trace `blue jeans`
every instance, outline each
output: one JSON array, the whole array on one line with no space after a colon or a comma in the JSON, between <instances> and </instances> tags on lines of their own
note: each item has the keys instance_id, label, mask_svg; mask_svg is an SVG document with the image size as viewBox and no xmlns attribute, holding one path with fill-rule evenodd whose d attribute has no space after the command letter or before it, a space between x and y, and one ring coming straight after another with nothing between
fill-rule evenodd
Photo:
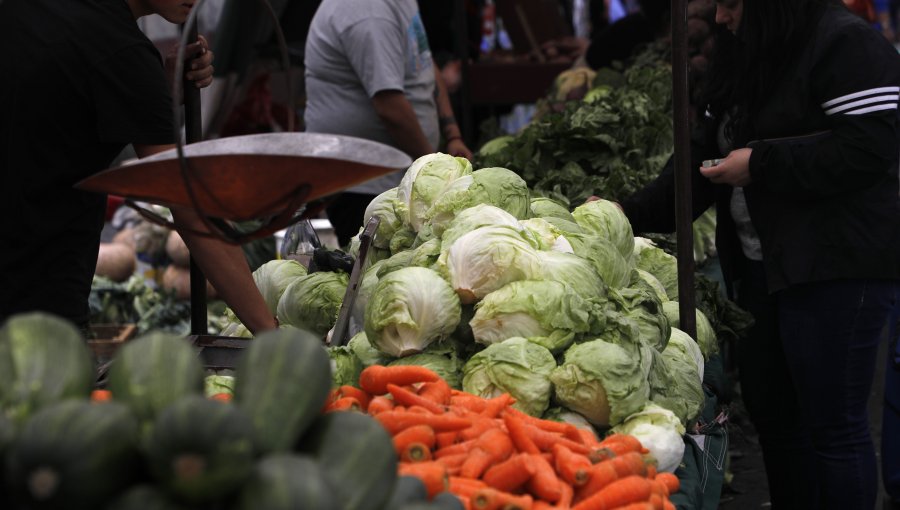
<instances>
[{"instance_id":1,"label":"blue jeans","mask_svg":"<svg viewBox=\"0 0 900 510\"><path fill-rule=\"evenodd\" d=\"M888 352L885 379L884 409L882 431L882 464L883 482L887 492L895 505L900 505L900 303L896 303L890 323L891 328L889 334L890 347Z\"/></svg>"},{"instance_id":2,"label":"blue jeans","mask_svg":"<svg viewBox=\"0 0 900 510\"><path fill-rule=\"evenodd\" d=\"M742 397L758 434L767 476L773 510L834 509L873 509L877 487L877 472L867 416L866 405L873 379L878 342L892 301L897 293L897 282L835 281L798 286L772 295L767 292L762 263L749 262L736 290L738 304L754 315L755 323L748 337L738 344L737 358Z\"/></svg>"},{"instance_id":3,"label":"blue jeans","mask_svg":"<svg viewBox=\"0 0 900 510\"><path fill-rule=\"evenodd\" d=\"M878 344L897 297L897 282L877 280L845 280L799 285L776 294L780 333L802 420L811 441L813 469L818 483L818 509L874 509L878 487L876 459L868 421L867 404L874 378Z\"/></svg>"}]
</instances>

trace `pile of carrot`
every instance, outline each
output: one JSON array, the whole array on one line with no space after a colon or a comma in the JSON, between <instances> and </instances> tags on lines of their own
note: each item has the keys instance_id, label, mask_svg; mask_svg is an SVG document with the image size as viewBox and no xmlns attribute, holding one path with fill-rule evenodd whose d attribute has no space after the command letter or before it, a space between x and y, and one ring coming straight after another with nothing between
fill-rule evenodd
<instances>
[{"instance_id":1,"label":"pile of carrot","mask_svg":"<svg viewBox=\"0 0 900 510\"><path fill-rule=\"evenodd\" d=\"M445 491L454 493L468 510L536 510L559 509L590 510L675 510L668 496L679 489L678 477L670 473L658 473L653 460L637 439L629 435L613 434L600 441L592 431L577 428L571 424L535 418L514 408L515 401L508 393L488 399L453 389L433 371L416 365L389 367L374 365L362 370L358 387L342 386L334 390L323 411L357 411L367 413L381 423L391 436L399 458L399 474L419 477L424 482L430 497Z\"/></svg>"}]
</instances>

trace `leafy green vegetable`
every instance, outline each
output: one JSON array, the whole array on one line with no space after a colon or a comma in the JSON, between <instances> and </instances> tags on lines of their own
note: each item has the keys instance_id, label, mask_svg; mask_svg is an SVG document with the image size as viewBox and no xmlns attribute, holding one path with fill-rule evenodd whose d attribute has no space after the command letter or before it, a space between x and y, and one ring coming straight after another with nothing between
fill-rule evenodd
<instances>
[{"instance_id":1,"label":"leafy green vegetable","mask_svg":"<svg viewBox=\"0 0 900 510\"><path fill-rule=\"evenodd\" d=\"M492 345L472 356L463 368L463 391L488 398L508 393L516 399L515 408L533 416L540 416L548 408L552 392L552 388L549 376L556 367L556 362L550 351L543 347L520 337L513 337Z\"/></svg>"}]
</instances>

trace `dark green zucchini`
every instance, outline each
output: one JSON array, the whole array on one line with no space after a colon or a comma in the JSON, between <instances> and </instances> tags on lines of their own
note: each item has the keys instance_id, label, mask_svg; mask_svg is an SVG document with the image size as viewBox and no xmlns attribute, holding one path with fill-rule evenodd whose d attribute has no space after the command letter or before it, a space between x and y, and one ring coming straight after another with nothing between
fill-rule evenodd
<instances>
[{"instance_id":1,"label":"dark green zucchini","mask_svg":"<svg viewBox=\"0 0 900 510\"><path fill-rule=\"evenodd\" d=\"M327 480L320 465L312 457L287 453L276 453L263 458L255 466L254 473L238 494L235 510L339 510L334 486Z\"/></svg>"},{"instance_id":2,"label":"dark green zucchini","mask_svg":"<svg viewBox=\"0 0 900 510\"><path fill-rule=\"evenodd\" d=\"M331 389L331 371L330 360L321 342L310 333L292 328L285 328L275 331L268 331L254 338L238 360L234 390L234 401L252 420L258 447L262 453L267 453L291 450L299 438L319 414Z\"/></svg>"},{"instance_id":3,"label":"dark green zucchini","mask_svg":"<svg viewBox=\"0 0 900 510\"><path fill-rule=\"evenodd\" d=\"M334 486L342 489L336 492L341 510L380 510L388 499L397 479L397 457L390 437L384 428L375 420L367 415L354 412L333 412L320 416L300 442L298 449L315 457Z\"/></svg>"},{"instance_id":4,"label":"dark green zucchini","mask_svg":"<svg viewBox=\"0 0 900 510\"><path fill-rule=\"evenodd\" d=\"M106 510L186 510L174 501L159 488L155 486L147 484L140 484L131 487L112 501L106 508Z\"/></svg>"},{"instance_id":5,"label":"dark green zucchini","mask_svg":"<svg viewBox=\"0 0 900 510\"><path fill-rule=\"evenodd\" d=\"M145 454L152 474L166 490L178 499L193 503L215 501L220 500L235 491L250 476L255 455L253 445L253 431L249 418L238 408L232 404L210 399L197 395L188 395L179 399L161 412L154 423L147 442Z\"/></svg>"},{"instance_id":6,"label":"dark green zucchini","mask_svg":"<svg viewBox=\"0 0 900 510\"><path fill-rule=\"evenodd\" d=\"M140 469L140 459L138 447L138 423L126 406L113 402L93 404L86 400L73 400L69 399L46 407L32 416L24 425L9 449L7 480L20 506L27 508L95 508L105 503L113 496L135 481Z\"/></svg>"},{"instance_id":7,"label":"dark green zucchini","mask_svg":"<svg viewBox=\"0 0 900 510\"><path fill-rule=\"evenodd\" d=\"M388 499L383 507L385 510L398 508L403 505L411 502L427 500L427 490L424 484L420 478L413 476L399 476L395 483Z\"/></svg>"}]
</instances>

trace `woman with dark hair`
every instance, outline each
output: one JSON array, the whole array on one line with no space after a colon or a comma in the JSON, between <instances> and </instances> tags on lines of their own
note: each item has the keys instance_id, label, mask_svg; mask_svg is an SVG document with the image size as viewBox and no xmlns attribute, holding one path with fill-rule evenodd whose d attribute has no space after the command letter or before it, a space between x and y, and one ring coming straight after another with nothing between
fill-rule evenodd
<instances>
[{"instance_id":1,"label":"woman with dark hair","mask_svg":"<svg viewBox=\"0 0 900 510\"><path fill-rule=\"evenodd\" d=\"M726 283L739 304L755 315L756 325L737 350L741 394L760 439L774 509L873 509L877 492L877 468L866 408L875 369L877 347L891 306L897 300L900 277L900 214L898 196L900 57L885 38L835 0L718 0L716 7L717 38L705 95L707 107L703 129L694 147L693 210L698 217L712 203L718 207L717 244ZM674 231L674 180L671 165L650 185L621 203L636 232Z\"/></svg>"}]
</instances>

